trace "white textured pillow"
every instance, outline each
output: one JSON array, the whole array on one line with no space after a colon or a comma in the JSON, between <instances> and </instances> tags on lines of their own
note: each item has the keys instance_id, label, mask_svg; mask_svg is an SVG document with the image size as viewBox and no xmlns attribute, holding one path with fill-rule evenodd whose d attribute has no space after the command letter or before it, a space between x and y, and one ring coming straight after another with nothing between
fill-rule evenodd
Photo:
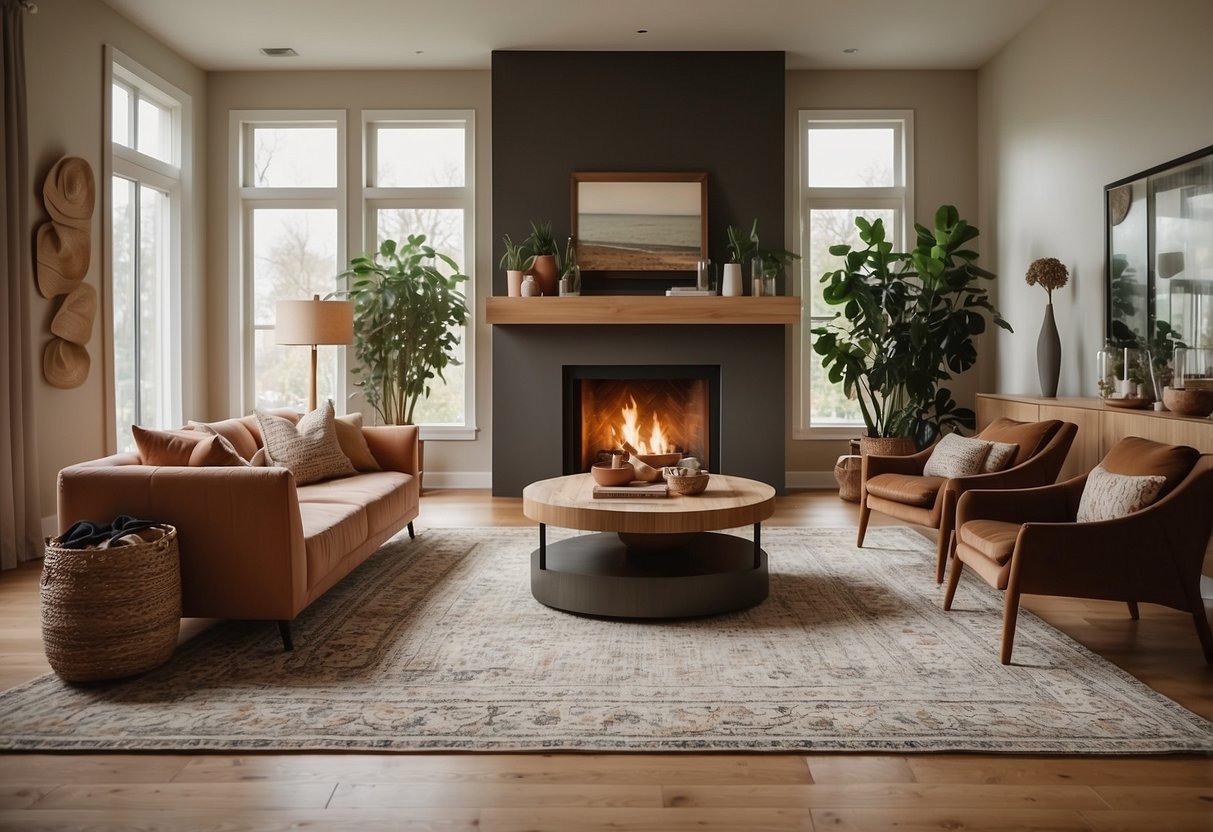
<instances>
[{"instance_id":1,"label":"white textured pillow","mask_svg":"<svg viewBox=\"0 0 1213 832\"><path fill-rule=\"evenodd\" d=\"M266 456L272 465L289 468L299 486L333 477L351 475L357 472L341 450L336 433L334 408L331 400L327 400L321 407L303 416L296 425L287 419L259 410L254 411L265 443Z\"/></svg>"},{"instance_id":2,"label":"white textured pillow","mask_svg":"<svg viewBox=\"0 0 1213 832\"><path fill-rule=\"evenodd\" d=\"M1116 474L1108 471L1098 464L1089 474L1081 496L1076 518L1077 522L1089 522L1107 520L1125 516L1148 506L1157 498L1166 481L1166 477L1158 475L1150 476L1136 476Z\"/></svg>"},{"instance_id":3,"label":"white textured pillow","mask_svg":"<svg viewBox=\"0 0 1213 832\"><path fill-rule=\"evenodd\" d=\"M923 476L951 478L967 476L981 472L982 466L990 452L993 443L977 439L962 437L952 432L944 436L935 447L924 467Z\"/></svg>"},{"instance_id":4,"label":"white textured pillow","mask_svg":"<svg viewBox=\"0 0 1213 832\"><path fill-rule=\"evenodd\" d=\"M1001 471L1010 465L1018 453L1019 445L1014 443L1007 443L993 442L990 450L981 469L983 473L989 473Z\"/></svg>"}]
</instances>

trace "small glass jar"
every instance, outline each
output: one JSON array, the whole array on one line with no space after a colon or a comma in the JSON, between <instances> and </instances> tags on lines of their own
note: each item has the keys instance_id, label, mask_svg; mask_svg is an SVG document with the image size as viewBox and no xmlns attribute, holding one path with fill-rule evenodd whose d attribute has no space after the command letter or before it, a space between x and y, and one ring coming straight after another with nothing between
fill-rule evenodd
<instances>
[{"instance_id":1,"label":"small glass jar","mask_svg":"<svg viewBox=\"0 0 1213 832\"><path fill-rule=\"evenodd\" d=\"M1213 347L1186 347L1176 347L1174 354L1174 369L1172 386L1179 389L1198 388L1213 388Z\"/></svg>"}]
</instances>

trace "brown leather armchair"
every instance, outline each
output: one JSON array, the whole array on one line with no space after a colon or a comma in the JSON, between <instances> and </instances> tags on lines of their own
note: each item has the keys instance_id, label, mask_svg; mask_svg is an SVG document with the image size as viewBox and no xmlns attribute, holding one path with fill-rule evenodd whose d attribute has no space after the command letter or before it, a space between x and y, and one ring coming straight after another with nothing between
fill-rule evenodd
<instances>
[{"instance_id":1,"label":"brown leather armchair","mask_svg":"<svg viewBox=\"0 0 1213 832\"><path fill-rule=\"evenodd\" d=\"M1213 523L1213 457L1186 446L1169 446L1130 436L1111 449L1101 464L1110 472L1129 475L1162 474L1168 477L1158 500L1139 511L1110 520L1077 523L1076 516L1088 474L1047 487L1015 491L975 490L962 495L957 507L957 530L952 547L953 561L943 608L949 611L966 564L992 586L1006 591L1000 662L1010 663L1021 594L1067 596L1127 602L1130 615L1136 620L1138 602L1156 603L1191 613L1207 661L1213 665L1213 637L1199 589L1202 564Z\"/></svg>"},{"instance_id":2,"label":"brown leather armchair","mask_svg":"<svg viewBox=\"0 0 1213 832\"><path fill-rule=\"evenodd\" d=\"M872 510L909 522L938 530L936 582L942 584L955 518L955 506L961 494L970 489L1022 489L1051 484L1055 482L1076 435L1077 424L1055 420L1025 423L999 417L976 437L989 441L1019 445L1010 467L1000 471L949 479L922 475L934 447L909 456L865 456L861 464L860 516L856 546L862 547Z\"/></svg>"}]
</instances>

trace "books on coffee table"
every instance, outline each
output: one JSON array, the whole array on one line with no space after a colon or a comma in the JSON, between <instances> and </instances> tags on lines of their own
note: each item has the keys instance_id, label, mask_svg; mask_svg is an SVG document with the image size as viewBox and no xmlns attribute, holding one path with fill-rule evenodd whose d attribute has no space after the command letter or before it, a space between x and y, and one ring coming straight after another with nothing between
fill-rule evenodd
<instances>
[{"instance_id":1,"label":"books on coffee table","mask_svg":"<svg viewBox=\"0 0 1213 832\"><path fill-rule=\"evenodd\" d=\"M668 485L663 482L653 483L641 482L622 486L609 486L595 485L592 491L593 498L598 499L654 498L669 497Z\"/></svg>"}]
</instances>

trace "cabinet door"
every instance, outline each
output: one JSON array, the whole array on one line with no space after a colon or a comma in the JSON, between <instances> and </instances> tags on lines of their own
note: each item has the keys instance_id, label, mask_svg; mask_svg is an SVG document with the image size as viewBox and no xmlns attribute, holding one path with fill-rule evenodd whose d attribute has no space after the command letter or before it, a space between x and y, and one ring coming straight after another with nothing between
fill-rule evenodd
<instances>
[{"instance_id":1,"label":"cabinet door","mask_svg":"<svg viewBox=\"0 0 1213 832\"><path fill-rule=\"evenodd\" d=\"M1030 422L1039 421L1039 405L1033 402L1027 402L984 396L979 394L976 399L977 431L982 430L998 417L1006 417L1017 421Z\"/></svg>"},{"instance_id":2,"label":"cabinet door","mask_svg":"<svg viewBox=\"0 0 1213 832\"><path fill-rule=\"evenodd\" d=\"M1041 420L1054 419L1077 424L1078 430L1066 460L1058 477L1058 481L1063 481L1088 472L1099 462L1103 454L1103 433L1102 412L1098 410L1043 404L1039 408Z\"/></svg>"}]
</instances>

